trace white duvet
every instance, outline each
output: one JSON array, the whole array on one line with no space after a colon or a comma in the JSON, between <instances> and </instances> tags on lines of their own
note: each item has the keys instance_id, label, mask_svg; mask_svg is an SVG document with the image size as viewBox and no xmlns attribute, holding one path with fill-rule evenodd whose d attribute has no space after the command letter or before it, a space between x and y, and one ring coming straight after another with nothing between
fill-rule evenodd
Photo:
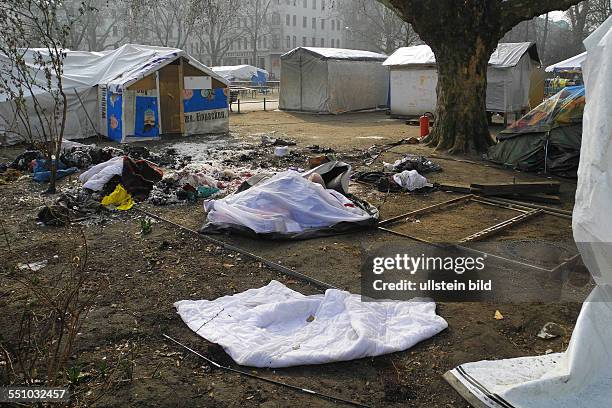
<instances>
[{"instance_id":1,"label":"white duvet","mask_svg":"<svg viewBox=\"0 0 612 408\"><path fill-rule=\"evenodd\" d=\"M282 234L297 233L312 229L326 228L342 222L360 222L373 218L370 214L355 205L347 198L337 191L325 188L321 185L308 180L302 175L294 171L286 171L270 178L245 191L233 194L218 200L210 200L205 203L208 223L215 225L233 225L247 227L257 233L278 233Z\"/></svg>"},{"instance_id":2,"label":"white duvet","mask_svg":"<svg viewBox=\"0 0 612 408\"><path fill-rule=\"evenodd\" d=\"M425 299L408 301L362 302L360 296L329 288L324 295L305 296L276 281L271 281L267 286L214 300L180 301L174 304L183 321L195 332L209 341L219 344L240 365L260 367L282 367L343 361L384 354L408 349L417 343L433 336L447 327L447 322L435 313L435 302Z\"/></svg>"}]
</instances>

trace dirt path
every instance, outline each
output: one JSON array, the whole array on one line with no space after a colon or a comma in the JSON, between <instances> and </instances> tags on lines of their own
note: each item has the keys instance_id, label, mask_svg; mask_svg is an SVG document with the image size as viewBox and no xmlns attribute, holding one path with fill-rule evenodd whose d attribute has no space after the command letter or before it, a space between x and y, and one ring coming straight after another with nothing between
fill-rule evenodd
<instances>
[{"instance_id":1,"label":"dirt path","mask_svg":"<svg viewBox=\"0 0 612 408\"><path fill-rule=\"evenodd\" d=\"M211 299L265 285L273 278L304 294L320 293L322 289L279 274L241 255L223 249L161 222L154 223L150 235L140 235L140 213L132 211L110 216L104 224L83 227L89 252L89 273L95 273L103 283L79 336L73 362L88 374L81 387L99 382L101 364L128 355L134 365L133 379L115 383L96 403L100 406L134 406L281 407L337 406L314 398L210 369L207 365L163 340L160 334L167 333L224 363L232 362L220 348L195 335L184 325L171 305L181 299ZM333 364L272 370L246 368L259 374L378 407L464 407L468 406L440 377L446 371L463 362L541 354L548 350L561 351L566 347L586 289L577 287L568 301L555 303L439 303L438 313L448 321L449 329L409 350L385 356ZM40 195L43 187L26 180L0 186L0 216L7 231L11 252L3 239L0 254L0 324L4 328L0 342L12 342L18 329L17 321L29 299L8 272L11 265L47 259L50 263L38 273L42 279L53 279L82 247L78 225L56 228L37 225L34 219L37 206L48 199ZM253 112L231 117L232 132L237 141L259 142L259 133L275 131L299 142L295 150L313 144L333 147L357 168L365 166L357 153L373 144L389 143L416 134L417 129L379 113L326 116L301 115L276 112ZM219 238L354 293L362 291L360 282L363 254L380 250L410 248L413 242L384 232L368 231L300 242L257 241L232 235ZM495 210L476 204L467 204L399 226L403 231L425 239L441 241L463 237L512 215L505 210ZM525 242L544 240L572 248L571 221L545 216L490 238L491 246L500 241ZM456 197L443 191L425 195L385 194L359 184L351 184L352 192L378 206L383 219ZM541 176L519 173L491 166L439 159L444 171L430 177L436 182L541 180ZM164 207L138 206L191 228L200 228L206 216L200 204ZM506 265L498 270L508 278L508 288L529 287L530 272ZM383 155L370 168L377 169L382 161L390 161L407 152L433 154L428 147L403 145ZM536 338L537 332L548 320L561 324L567 331L566 335L547 341ZM564 181L562 189L563 208L571 209L575 183ZM503 321L492 318L497 309L505 315ZM18 151L5 149L0 156L12 156Z\"/></svg>"}]
</instances>

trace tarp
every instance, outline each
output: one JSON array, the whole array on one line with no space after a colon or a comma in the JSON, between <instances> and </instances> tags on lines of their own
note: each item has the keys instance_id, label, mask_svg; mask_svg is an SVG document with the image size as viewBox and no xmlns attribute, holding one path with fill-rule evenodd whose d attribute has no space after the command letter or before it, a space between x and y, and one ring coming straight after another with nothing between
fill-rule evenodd
<instances>
[{"instance_id":1,"label":"tarp","mask_svg":"<svg viewBox=\"0 0 612 408\"><path fill-rule=\"evenodd\" d=\"M543 170L549 173L574 177L578 166L582 136L582 122L585 103L585 91L583 86L565 88L557 94L541 104L503 131L497 137L498 143L490 147L485 157L490 161L524 171L538 171Z\"/></svg>"},{"instance_id":2,"label":"tarp","mask_svg":"<svg viewBox=\"0 0 612 408\"><path fill-rule=\"evenodd\" d=\"M523 43L500 43L489 59L487 74L486 109L491 112L511 112L520 111L530 107L530 95L543 94L544 82L538 74L541 64L535 43L525 42ZM410 47L404 47L395 51L382 65L390 67L390 109L393 116L417 116L427 112L434 112L437 104L436 88L438 79L435 55L428 45L419 45Z\"/></svg>"},{"instance_id":3,"label":"tarp","mask_svg":"<svg viewBox=\"0 0 612 408\"><path fill-rule=\"evenodd\" d=\"M551 72L581 70L581 66L588 56L586 51L582 53L567 59L546 67L545 72Z\"/></svg>"},{"instance_id":4,"label":"tarp","mask_svg":"<svg viewBox=\"0 0 612 408\"><path fill-rule=\"evenodd\" d=\"M226 80L180 49L142 45L127 44L113 50L93 52L64 50L66 54L63 67L63 87L68 99L68 110L66 127L64 135L65 139L77 139L95 136L98 131L90 125L98 126L99 97L97 87L104 84L109 93L121 93L125 88L180 57L184 57L188 64L209 75L224 84L230 85ZM11 101L6 100L6 96L0 95L0 140L5 131L4 143L13 144L22 141L20 137L9 131L19 126L15 118L13 105ZM44 49L29 49L25 54L26 63L36 74L37 83L43 84L47 81L34 62L37 55L48 56L48 51ZM38 95L43 106L54 106L50 96L40 88L35 88L34 93ZM5 56L0 54L0 72L11 69L13 63ZM32 107L32 118L35 118ZM35 126L37 120L32 120Z\"/></svg>"},{"instance_id":5,"label":"tarp","mask_svg":"<svg viewBox=\"0 0 612 408\"><path fill-rule=\"evenodd\" d=\"M258 83L266 83L269 77L269 74L266 70L249 65L236 65L234 66L226 66L210 67L210 69L227 80L230 81L250 81Z\"/></svg>"},{"instance_id":6,"label":"tarp","mask_svg":"<svg viewBox=\"0 0 612 408\"><path fill-rule=\"evenodd\" d=\"M506 129L501 132L504 135L511 135L519 133L523 133L546 132L561 126L568 126L582 123L584 107L585 107L585 90L584 86L576 86L565 88L533 109L517 121L513 123Z\"/></svg>"},{"instance_id":7,"label":"tarp","mask_svg":"<svg viewBox=\"0 0 612 408\"><path fill-rule=\"evenodd\" d=\"M587 103L584 116L584 135L578 177L578 185L572 221L574 238L585 263L597 285L583 305L566 352L557 354L496 361L485 361L463 364L444 375L456 389L474 403L493 408L573 408L577 407L608 408L612 399L612 221L609 215L609 206L612 201L612 188L610 181L612 174L612 138L612 94L608 82L612 74L612 16L607 21L585 40L588 56L582 67L585 77Z\"/></svg>"},{"instance_id":8,"label":"tarp","mask_svg":"<svg viewBox=\"0 0 612 408\"><path fill-rule=\"evenodd\" d=\"M207 340L221 345L237 364L258 367L283 367L344 361L390 353L407 349L422 341L435 335L447 327L446 321L435 313L435 303L427 299L416 299L409 301L362 302L361 296L334 289L327 290L324 295L305 296L276 281L271 281L267 286L212 300L185 300L174 303L178 313L189 328Z\"/></svg>"},{"instance_id":9,"label":"tarp","mask_svg":"<svg viewBox=\"0 0 612 408\"><path fill-rule=\"evenodd\" d=\"M338 114L348 112L386 107L388 98L389 72L381 63L385 56L365 51L303 47L299 47L281 56L281 79L279 101L279 109L284 110Z\"/></svg>"},{"instance_id":10,"label":"tarp","mask_svg":"<svg viewBox=\"0 0 612 408\"><path fill-rule=\"evenodd\" d=\"M262 181L247 190L235 193L222 199L206 201L207 221L201 231L205 233L234 232L270 238L303 239L340 233L348 230L362 228L374 225L378 218L378 210L356 199L351 200L341 193L343 173L336 174L330 169L331 188L326 188L322 185L308 180L308 174L301 174L294 171L283 172ZM322 179L327 182L325 174Z\"/></svg>"}]
</instances>

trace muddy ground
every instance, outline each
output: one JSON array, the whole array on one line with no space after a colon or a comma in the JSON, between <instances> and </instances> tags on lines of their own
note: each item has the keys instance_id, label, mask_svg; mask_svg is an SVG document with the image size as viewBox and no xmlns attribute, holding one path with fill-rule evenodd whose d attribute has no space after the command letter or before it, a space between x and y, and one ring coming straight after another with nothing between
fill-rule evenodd
<instances>
[{"instance_id":1,"label":"muddy ground","mask_svg":"<svg viewBox=\"0 0 612 408\"><path fill-rule=\"evenodd\" d=\"M66 227L45 227L35 223L36 207L54 198L41 194L45 187L26 179L0 185L0 218L6 231L0 243L0 309L1 343L14 345L25 305L36 307L34 299L15 279L14 264L47 260L49 265L34 274L43 281L55 279L86 246L88 253L87 271L96 285L93 306L80 329L70 364L83 374L76 387L78 405L113 406L302 407L339 405L309 396L213 369L204 362L166 341L161 334L165 332L220 362L233 364L223 350L190 332L176 313L172 303L184 299L211 299L265 285L273 278L304 294L322 293L323 289L280 274L256 261L208 242L162 221L153 223L150 234L141 234L142 213L135 210L106 216L104 223L93 225L73 224ZM588 277L580 276L565 285L563 300L552 302L440 302L437 312L448 321L450 328L406 351L379 357L339 363L275 370L246 368L257 374L377 407L464 407L468 406L441 377L444 372L464 362L565 351L582 301L589 289ZM444 171L430 176L431 181L453 183L527 181L544 180L544 176L517 172L488 164L477 158L448 158L422 145L403 145L381 155L371 166L365 166L362 152L374 144L380 145L417 135L418 129L377 112L336 116L305 115L276 112L253 112L231 117L232 136L226 142L259 143L262 131L297 140L294 150L305 154L307 145L329 146L357 169L380 169L381 161L392 161L407 152L436 156ZM234 236L215 237L333 285L359 294L363 259L370 254L390 248L410 250L413 241L381 231L368 231L297 242L260 241ZM571 220L544 215L487 239L480 248L519 261L549 268L575 252L571 232ZM395 225L392 229L437 243L453 241L514 216L515 212L474 203L465 203ZM363 184L351 183L351 192L379 207L383 219L457 197L453 194L438 191L427 194L385 194ZM142 202L137 207L196 230L206 218L201 200L196 204L156 207ZM507 291L526 292L539 277L533 270L502 262L496 268ZM565 334L551 340L542 340L535 335L550 320L565 328ZM561 180L563 209L572 209L575 186L574 180ZM16 156L22 148L4 148L0 154L0 162ZM207 137L196 137L192 141L207 146ZM503 314L504 320L493 319L496 309ZM75 178L61 181L60 186L68 186ZM157 148L174 142L152 143Z\"/></svg>"}]
</instances>

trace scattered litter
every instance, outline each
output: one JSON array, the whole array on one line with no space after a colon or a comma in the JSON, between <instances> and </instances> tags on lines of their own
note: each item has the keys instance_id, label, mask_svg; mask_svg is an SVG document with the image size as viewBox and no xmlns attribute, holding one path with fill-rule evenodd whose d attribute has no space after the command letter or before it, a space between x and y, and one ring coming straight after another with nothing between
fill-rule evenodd
<instances>
[{"instance_id":1,"label":"scattered litter","mask_svg":"<svg viewBox=\"0 0 612 408\"><path fill-rule=\"evenodd\" d=\"M121 184L117 184L114 191L110 194L106 196L102 199L101 204L111 209L122 210L128 210L133 207L134 203L131 195L125 189Z\"/></svg>"},{"instance_id":2,"label":"scattered litter","mask_svg":"<svg viewBox=\"0 0 612 408\"><path fill-rule=\"evenodd\" d=\"M29 270L35 272L40 270L47 266L48 262L47 260L44 260L40 261L26 264L20 263L16 266L21 270Z\"/></svg>"},{"instance_id":3,"label":"scattered litter","mask_svg":"<svg viewBox=\"0 0 612 408\"><path fill-rule=\"evenodd\" d=\"M423 156L409 154L391 164L383 162L384 171L393 172L401 172L407 170L415 170L422 174L425 174L431 172L438 172L443 170L440 166L429 159Z\"/></svg>"},{"instance_id":4,"label":"scattered litter","mask_svg":"<svg viewBox=\"0 0 612 408\"><path fill-rule=\"evenodd\" d=\"M428 183L427 179L418 173L417 170L405 170L400 173L394 175L393 180L400 186L405 189L409 191L414 191L426 187L433 187L432 183Z\"/></svg>"},{"instance_id":5,"label":"scattered litter","mask_svg":"<svg viewBox=\"0 0 612 408\"><path fill-rule=\"evenodd\" d=\"M565 329L557 323L551 322L547 322L542 328L537 335L540 339L552 339L561 336L565 334Z\"/></svg>"},{"instance_id":6,"label":"scattered litter","mask_svg":"<svg viewBox=\"0 0 612 408\"><path fill-rule=\"evenodd\" d=\"M278 157L282 157L287 155L289 150L288 149L286 146L276 146L274 150L274 155Z\"/></svg>"},{"instance_id":7,"label":"scattered litter","mask_svg":"<svg viewBox=\"0 0 612 408\"><path fill-rule=\"evenodd\" d=\"M494 319L499 320L503 320L504 318L504 317L500 311L498 310L496 310L494 315Z\"/></svg>"}]
</instances>

